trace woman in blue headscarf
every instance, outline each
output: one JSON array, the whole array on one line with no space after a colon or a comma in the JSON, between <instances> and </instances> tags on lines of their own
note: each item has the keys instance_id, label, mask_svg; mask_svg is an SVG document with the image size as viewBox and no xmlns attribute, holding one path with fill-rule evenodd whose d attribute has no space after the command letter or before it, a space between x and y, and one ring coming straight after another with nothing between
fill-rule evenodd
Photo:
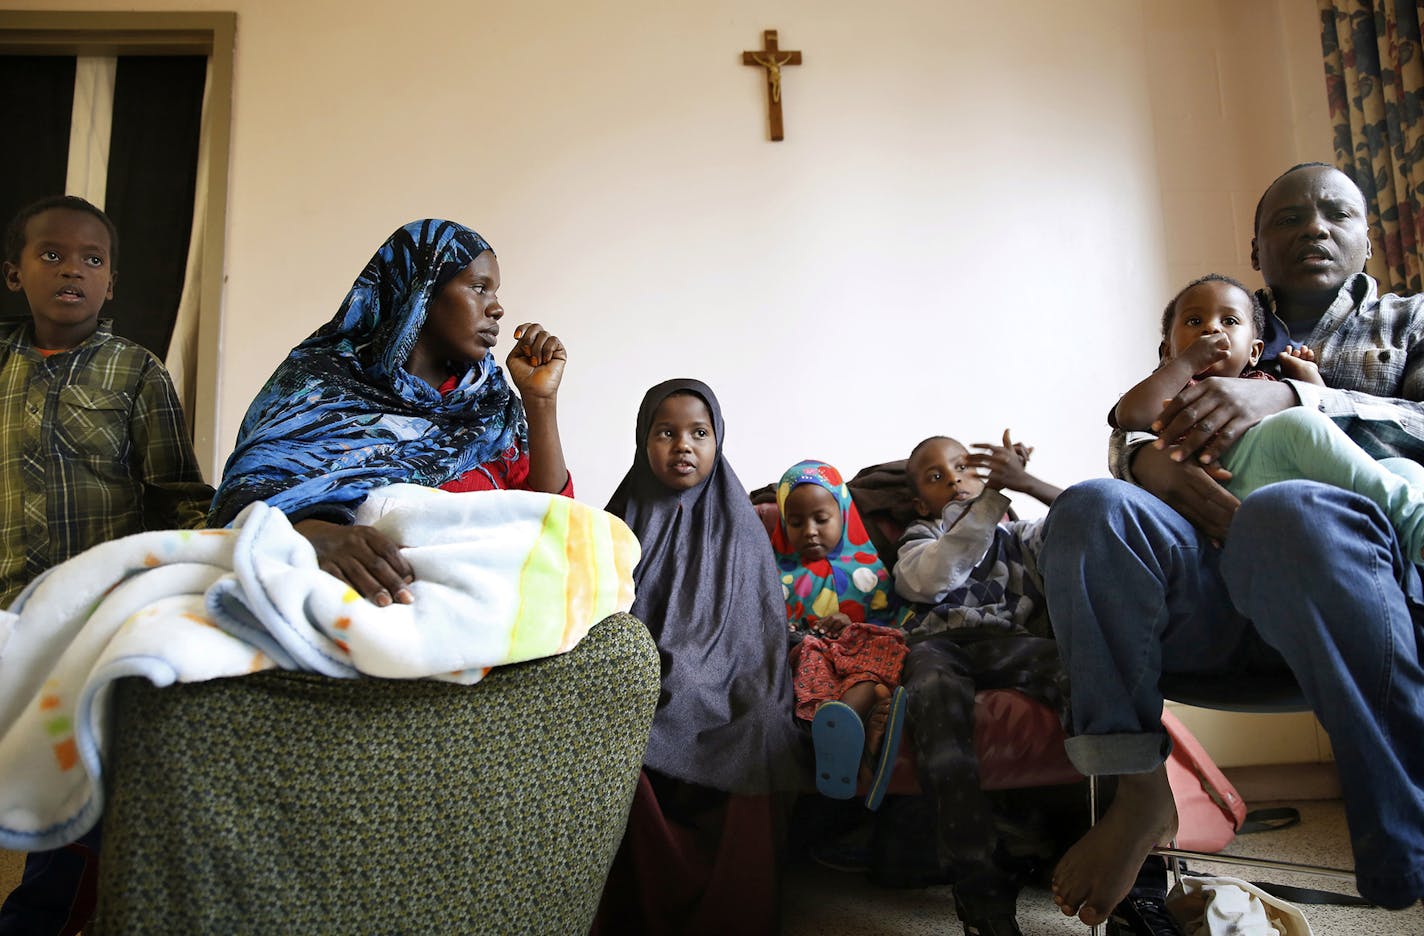
<instances>
[{"instance_id":1,"label":"woman in blue headscarf","mask_svg":"<svg viewBox=\"0 0 1424 936\"><path fill-rule=\"evenodd\" d=\"M352 526L355 510L373 488L401 481L462 491L514 488L572 495L557 424L556 399L567 356L562 342L537 324L520 324L506 366L519 396L515 395L492 356L504 311L498 300L499 270L493 249L475 232L451 221L424 219L403 226L383 244L358 277L334 318L295 348L273 374L247 411L209 518L214 525L229 524L247 504L260 500L280 509L315 546L322 567L380 606L409 599L410 569L393 542L370 527Z\"/></svg>"}]
</instances>

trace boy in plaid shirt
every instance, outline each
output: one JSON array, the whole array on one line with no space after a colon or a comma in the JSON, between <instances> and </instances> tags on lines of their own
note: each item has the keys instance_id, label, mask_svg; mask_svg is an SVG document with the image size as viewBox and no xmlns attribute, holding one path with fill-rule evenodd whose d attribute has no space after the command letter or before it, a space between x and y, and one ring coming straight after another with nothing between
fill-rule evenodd
<instances>
[{"instance_id":1,"label":"boy in plaid shirt","mask_svg":"<svg viewBox=\"0 0 1424 936\"><path fill-rule=\"evenodd\" d=\"M111 333L111 323L98 317L114 286L118 239L111 219L81 197L61 196L41 200L20 211L6 231L3 273L7 288L24 292L33 317L0 335L0 604L8 606L28 582L47 569L108 540L152 529L196 528L203 524L213 493L201 476L176 393L164 366L147 350ZM89 908L75 905L80 879L98 849L98 827L72 847L28 856L23 880L0 909L0 934L76 932Z\"/></svg>"}]
</instances>

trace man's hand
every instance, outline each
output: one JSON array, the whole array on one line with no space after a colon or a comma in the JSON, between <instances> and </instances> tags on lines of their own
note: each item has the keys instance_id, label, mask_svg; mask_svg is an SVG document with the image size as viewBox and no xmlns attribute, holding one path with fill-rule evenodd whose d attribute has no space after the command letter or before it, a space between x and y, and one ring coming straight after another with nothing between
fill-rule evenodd
<instances>
[{"instance_id":1,"label":"man's hand","mask_svg":"<svg viewBox=\"0 0 1424 936\"><path fill-rule=\"evenodd\" d=\"M1218 377L1210 377L1184 389L1166 405L1152 428L1160 437L1152 446L1168 452L1175 461L1185 461L1192 457L1203 464L1212 464L1247 430L1268 416L1297 404L1295 393L1286 383Z\"/></svg>"},{"instance_id":2,"label":"man's hand","mask_svg":"<svg viewBox=\"0 0 1424 936\"><path fill-rule=\"evenodd\" d=\"M1137 451L1132 460L1132 474L1143 488L1164 502L1218 544L1224 540L1232 518L1240 501L1219 483L1230 479L1231 473L1217 464L1206 467L1191 463L1181 463L1173 460L1168 452L1144 444Z\"/></svg>"},{"instance_id":3,"label":"man's hand","mask_svg":"<svg viewBox=\"0 0 1424 936\"><path fill-rule=\"evenodd\" d=\"M399 551L399 546L372 526L343 525L315 519L307 519L297 523L294 528L311 542L316 551L320 569L344 581L364 597L379 607L389 606L393 600L406 604L412 603L412 594L406 586L414 580L413 571Z\"/></svg>"}]
</instances>

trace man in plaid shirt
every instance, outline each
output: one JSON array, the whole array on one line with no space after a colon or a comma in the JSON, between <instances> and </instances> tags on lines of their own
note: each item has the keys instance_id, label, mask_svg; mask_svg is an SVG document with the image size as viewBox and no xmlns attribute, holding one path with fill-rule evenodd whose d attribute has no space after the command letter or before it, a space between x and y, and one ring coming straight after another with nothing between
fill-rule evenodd
<instances>
[{"instance_id":1,"label":"man in plaid shirt","mask_svg":"<svg viewBox=\"0 0 1424 936\"><path fill-rule=\"evenodd\" d=\"M28 582L50 567L113 538L153 529L201 527L214 492L202 479L172 382L162 364L145 349L113 334L97 315L113 289L118 240L108 216L83 199L57 196L22 209L5 235L4 279L9 289L24 292L33 317L0 335L0 602L7 607ZM76 898L86 865L98 851L98 826L73 847L29 855L22 881L0 909L0 934L76 932L91 908Z\"/></svg>"},{"instance_id":2,"label":"man in plaid shirt","mask_svg":"<svg viewBox=\"0 0 1424 936\"><path fill-rule=\"evenodd\" d=\"M1101 821L1069 850L1054 872L1054 894L1061 909L1091 924L1102 922L1130 889L1146 852L1175 833L1177 818L1163 763L1169 747L1161 727L1160 674L1291 672L1329 734L1337 757L1361 894L1384 907L1403 908L1424 897L1424 595L1416 557L1404 555L1390 521L1371 501L1351 492L1304 480L1266 486L1239 502L1221 486L1217 456L1264 417L1294 406L1317 407L1374 456L1424 458L1424 301L1379 294L1374 280L1362 272L1370 251L1364 197L1348 177L1323 163L1294 166L1270 185L1258 206L1252 256L1266 283L1268 357L1290 342L1311 346L1326 385L1204 378L1164 406L1159 443L1115 437L1111 455L1116 480L1089 481L1064 491L1049 512L1041 561L1049 610L1073 688L1070 757L1081 772L1118 777L1117 795Z\"/></svg>"}]
</instances>

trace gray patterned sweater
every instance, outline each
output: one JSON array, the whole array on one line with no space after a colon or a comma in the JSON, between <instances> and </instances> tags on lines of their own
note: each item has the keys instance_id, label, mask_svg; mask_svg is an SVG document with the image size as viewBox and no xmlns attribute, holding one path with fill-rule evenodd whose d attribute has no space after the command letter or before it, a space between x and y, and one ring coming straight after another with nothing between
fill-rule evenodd
<instances>
[{"instance_id":1,"label":"gray patterned sweater","mask_svg":"<svg viewBox=\"0 0 1424 936\"><path fill-rule=\"evenodd\" d=\"M897 593L914 604L916 615L905 624L908 642L942 635L965 639L1012 634L1050 635L1037 562L1042 543L1044 520L1002 521L1010 500L999 491L987 489L974 501L948 503L939 519L922 519L910 525L899 541L894 576Z\"/></svg>"}]
</instances>

